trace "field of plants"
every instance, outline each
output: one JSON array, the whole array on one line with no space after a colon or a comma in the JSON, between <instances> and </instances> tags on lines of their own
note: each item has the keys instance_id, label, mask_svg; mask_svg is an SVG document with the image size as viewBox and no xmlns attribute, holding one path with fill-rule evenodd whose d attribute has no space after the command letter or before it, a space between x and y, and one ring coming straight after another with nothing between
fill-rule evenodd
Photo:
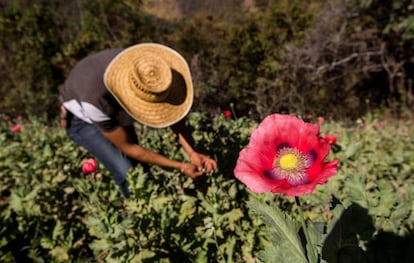
<instances>
[{"instance_id":1,"label":"field of plants","mask_svg":"<svg viewBox=\"0 0 414 263\"><path fill-rule=\"evenodd\" d=\"M198 1L176 0L163 1L127 0L121 1L97 0L60 1L50 0L0 0L0 262L114 262L272 263L330 262L387 263L414 262L414 139L413 118L414 48L414 2L410 0L314 0L224 0ZM149 170L137 165L129 174L133 197L127 200L122 197L111 176L102 166L85 168L84 163L93 157L70 141L56 119L59 93L73 65L87 55L111 47L126 47L143 42L156 42L172 47L185 57L191 69L195 90L194 104L189 118L197 148L217 160L219 169L211 175L193 180L175 171L153 166ZM291 197L276 193L254 193L236 177L234 170L241 150L247 146L254 130L271 113L295 114L306 122L319 124L322 138L330 137L331 149L326 161L339 160L338 170L324 185L318 185L312 193ZM137 124L136 129L142 145L171 158L186 161L186 156L169 129L151 129Z\"/></svg>"},{"instance_id":2,"label":"field of plants","mask_svg":"<svg viewBox=\"0 0 414 263\"><path fill-rule=\"evenodd\" d=\"M240 150L248 144L250 135L257 123L247 118L237 118L228 114L211 115L191 112L188 121L194 128L194 137L198 146L218 161L219 169L211 176L193 180L173 171L152 167L150 173L145 173L141 167L136 167L129 175L134 195L130 200L123 199L107 171L100 166L93 175L85 175L82 171L82 163L91 156L71 142L56 122L52 124L38 118L34 119L12 118L2 115L0 125L0 262L288 262L293 248L285 242L289 235L273 231L272 224L289 224L298 229L298 235L305 244L299 218L300 213L294 198L272 193L254 194L234 177L233 171ZM345 123L309 116L304 117L307 121L320 124L322 136L332 133L337 139L327 159L340 159L339 170L325 185L318 186L313 193L301 196L304 215L318 250L318 262L410 262L414 256L414 177L414 132L412 119L395 119L372 115L368 115L352 123ZM136 125L141 144L173 158L184 160L184 155L169 129L156 130ZM286 221L281 223L265 213L271 210L280 214Z\"/></svg>"}]
</instances>

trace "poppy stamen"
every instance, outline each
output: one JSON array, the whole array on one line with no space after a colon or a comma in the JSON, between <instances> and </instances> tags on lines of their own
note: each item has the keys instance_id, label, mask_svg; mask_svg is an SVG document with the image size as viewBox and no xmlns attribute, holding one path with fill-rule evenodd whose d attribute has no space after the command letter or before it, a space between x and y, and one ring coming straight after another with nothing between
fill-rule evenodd
<instances>
[{"instance_id":1,"label":"poppy stamen","mask_svg":"<svg viewBox=\"0 0 414 263\"><path fill-rule=\"evenodd\" d=\"M306 170L309 166L309 159L297 149L289 147L284 147L279 150L273 163L274 171L279 179L286 179L290 184L295 185L302 183L306 180Z\"/></svg>"}]
</instances>

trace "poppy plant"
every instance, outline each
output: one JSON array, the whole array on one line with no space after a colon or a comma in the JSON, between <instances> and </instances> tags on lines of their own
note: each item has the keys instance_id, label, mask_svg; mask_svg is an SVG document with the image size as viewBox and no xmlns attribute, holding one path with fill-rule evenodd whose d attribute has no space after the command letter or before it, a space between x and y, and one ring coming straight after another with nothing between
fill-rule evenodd
<instances>
[{"instance_id":1,"label":"poppy plant","mask_svg":"<svg viewBox=\"0 0 414 263\"><path fill-rule=\"evenodd\" d=\"M226 118L230 118L231 116L232 115L230 110L225 110L223 113L223 114Z\"/></svg>"},{"instance_id":2,"label":"poppy plant","mask_svg":"<svg viewBox=\"0 0 414 263\"><path fill-rule=\"evenodd\" d=\"M328 143L332 145L336 144L337 140L337 137L331 134L327 134L325 137L325 139Z\"/></svg>"},{"instance_id":3,"label":"poppy plant","mask_svg":"<svg viewBox=\"0 0 414 263\"><path fill-rule=\"evenodd\" d=\"M318 123L321 124L324 122L324 117L320 116L318 116L317 119Z\"/></svg>"},{"instance_id":4,"label":"poppy plant","mask_svg":"<svg viewBox=\"0 0 414 263\"><path fill-rule=\"evenodd\" d=\"M337 172L337 165L339 161L335 160L330 162L324 162L329 153L331 146L325 139L319 136L319 126L316 124L307 123L300 119L290 115L274 114L265 118L251 134L249 145L240 152L234 172L235 176L242 182L252 191L257 193L268 192L282 193L291 196L300 196L300 195L313 192L317 184L324 184L333 175Z\"/></svg>"},{"instance_id":5,"label":"poppy plant","mask_svg":"<svg viewBox=\"0 0 414 263\"><path fill-rule=\"evenodd\" d=\"M88 158L90 159L85 160L82 165L82 169L83 173L88 174L95 172L97 168L97 162L92 158Z\"/></svg>"},{"instance_id":6,"label":"poppy plant","mask_svg":"<svg viewBox=\"0 0 414 263\"><path fill-rule=\"evenodd\" d=\"M19 133L21 130L22 126L19 124L15 124L9 129L14 133Z\"/></svg>"}]
</instances>

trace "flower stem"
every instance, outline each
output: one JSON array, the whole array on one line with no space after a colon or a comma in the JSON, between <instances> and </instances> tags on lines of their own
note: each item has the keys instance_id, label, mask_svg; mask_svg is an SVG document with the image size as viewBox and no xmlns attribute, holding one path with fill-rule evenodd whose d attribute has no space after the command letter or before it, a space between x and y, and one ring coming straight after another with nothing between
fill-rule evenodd
<instances>
[{"instance_id":1,"label":"flower stem","mask_svg":"<svg viewBox=\"0 0 414 263\"><path fill-rule=\"evenodd\" d=\"M232 103L230 103L230 107L232 114L233 118L236 119L237 119L236 113L234 108L234 104Z\"/></svg>"},{"instance_id":2,"label":"flower stem","mask_svg":"<svg viewBox=\"0 0 414 263\"><path fill-rule=\"evenodd\" d=\"M303 230L307 243L308 248L309 246L309 252L308 259L310 263L317 263L317 256L315 252L314 247L310 238L307 227L305 222L303 210L301 205L300 200L298 196L295 196L295 200L298 207L299 207L300 213L300 217Z\"/></svg>"}]
</instances>

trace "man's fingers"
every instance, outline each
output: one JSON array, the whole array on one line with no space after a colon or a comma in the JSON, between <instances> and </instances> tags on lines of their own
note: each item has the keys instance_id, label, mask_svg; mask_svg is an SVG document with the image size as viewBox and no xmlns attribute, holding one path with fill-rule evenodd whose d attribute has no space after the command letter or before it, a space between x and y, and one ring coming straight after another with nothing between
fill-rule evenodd
<instances>
[{"instance_id":1,"label":"man's fingers","mask_svg":"<svg viewBox=\"0 0 414 263\"><path fill-rule=\"evenodd\" d=\"M215 161L210 159L206 160L204 162L204 168L208 169L207 170L207 171L211 171L212 170L217 169L217 166Z\"/></svg>"}]
</instances>

